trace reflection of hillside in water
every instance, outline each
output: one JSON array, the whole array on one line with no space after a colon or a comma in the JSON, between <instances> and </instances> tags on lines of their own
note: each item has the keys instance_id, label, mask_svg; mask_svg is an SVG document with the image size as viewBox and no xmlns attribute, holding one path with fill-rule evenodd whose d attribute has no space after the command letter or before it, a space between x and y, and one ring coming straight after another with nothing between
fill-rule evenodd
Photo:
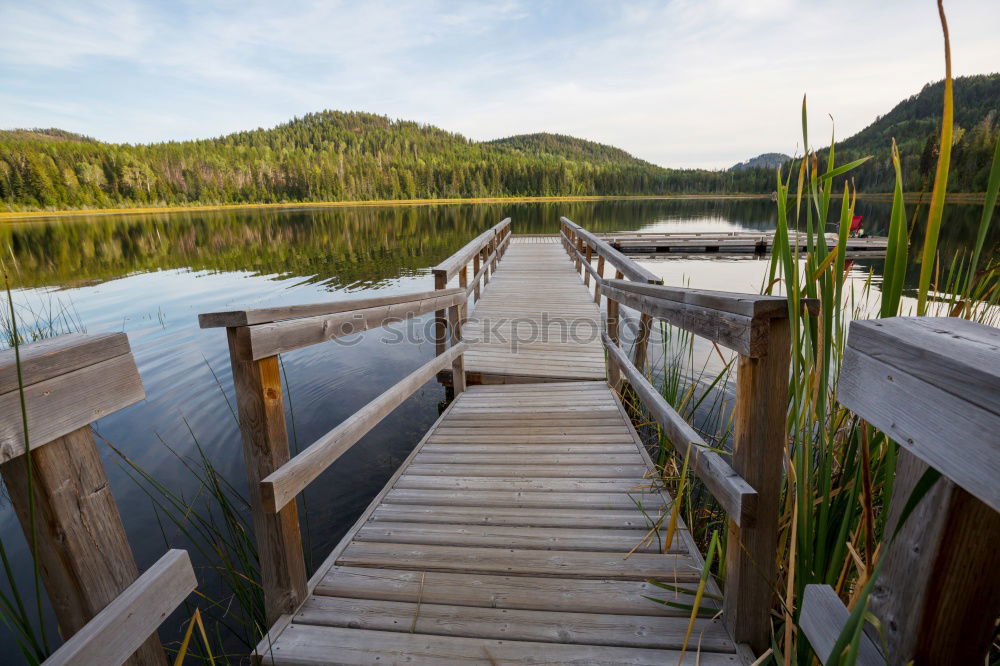
<instances>
[{"instance_id":1,"label":"reflection of hillside in water","mask_svg":"<svg viewBox=\"0 0 1000 666\"><path fill-rule=\"evenodd\" d=\"M374 286L435 264L506 215L514 219L514 233L557 233L559 215L565 215L593 231L665 230L735 228L762 230L774 228L775 204L765 200L627 200L577 203L489 204L233 211L111 216L6 225L0 231L18 266L19 286L82 286L135 273L177 268L294 277L338 288L355 284ZM943 254L949 255L970 243L978 226L978 206L950 206L941 238ZM861 202L858 207L871 233L880 234L889 214L889 204ZM922 215L918 215L915 238L920 239Z\"/></svg>"}]
</instances>

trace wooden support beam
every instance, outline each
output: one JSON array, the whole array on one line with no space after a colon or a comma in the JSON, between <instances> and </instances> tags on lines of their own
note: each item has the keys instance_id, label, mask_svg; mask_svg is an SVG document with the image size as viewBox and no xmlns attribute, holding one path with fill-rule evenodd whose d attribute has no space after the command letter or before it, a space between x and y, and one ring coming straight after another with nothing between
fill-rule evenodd
<instances>
[{"instance_id":1,"label":"wooden support beam","mask_svg":"<svg viewBox=\"0 0 1000 666\"><path fill-rule=\"evenodd\" d=\"M640 373L644 373L644 369L646 364L648 343L651 328L652 318L649 314L641 313L639 324L634 343L633 363Z\"/></svg>"},{"instance_id":2,"label":"wooden support beam","mask_svg":"<svg viewBox=\"0 0 1000 666\"><path fill-rule=\"evenodd\" d=\"M735 642L749 644L758 654L767 649L770 639L770 614L777 575L776 552L780 496L786 439L790 351L790 327L788 319L773 319L770 324L763 355L757 359L742 355L738 359L732 466L758 494L757 513L752 525L739 525L731 518L728 525L727 574L724 598L724 617Z\"/></svg>"},{"instance_id":3,"label":"wooden support beam","mask_svg":"<svg viewBox=\"0 0 1000 666\"><path fill-rule=\"evenodd\" d=\"M586 263L588 267L592 264L592 259L593 249L591 245L587 244L586 247ZM589 286L590 282L590 274L588 271L584 276L584 282L585 286Z\"/></svg>"},{"instance_id":4,"label":"wooden support beam","mask_svg":"<svg viewBox=\"0 0 1000 666\"><path fill-rule=\"evenodd\" d=\"M248 326L227 329L248 486L248 492L258 549L267 623L272 624L282 615L293 612L306 598L308 591L303 549L296 504L291 502L274 515L263 508L260 481L289 461L289 450L278 360L276 356L253 360Z\"/></svg>"},{"instance_id":5,"label":"wooden support beam","mask_svg":"<svg viewBox=\"0 0 1000 666\"><path fill-rule=\"evenodd\" d=\"M436 352L439 356L446 347L446 327L447 325L445 309L440 309L435 312L435 340ZM443 272L438 271L434 273L435 286L435 290L444 290L447 286L447 275Z\"/></svg>"},{"instance_id":6,"label":"wooden support beam","mask_svg":"<svg viewBox=\"0 0 1000 666\"><path fill-rule=\"evenodd\" d=\"M465 317L465 312L466 306L462 304L453 306L449 310L449 324L451 332L451 344L453 349L462 342L462 327ZM466 389L466 380L464 362L464 354L460 352L455 354L452 363L452 386L456 397Z\"/></svg>"},{"instance_id":7,"label":"wooden support beam","mask_svg":"<svg viewBox=\"0 0 1000 666\"><path fill-rule=\"evenodd\" d=\"M480 298L481 294L480 283L482 277L480 274L480 268L481 254L477 253L473 258L473 270L474 298L473 303L477 302Z\"/></svg>"},{"instance_id":8,"label":"wooden support beam","mask_svg":"<svg viewBox=\"0 0 1000 666\"><path fill-rule=\"evenodd\" d=\"M38 558L43 582L58 622L61 635L68 638L80 630L139 577L138 570L89 424L30 451L30 472L26 455L0 464L0 472L29 545L37 544L33 553ZM165 666L167 662L157 636L147 633L129 664ZM31 521L31 504L34 508L34 528Z\"/></svg>"}]
</instances>

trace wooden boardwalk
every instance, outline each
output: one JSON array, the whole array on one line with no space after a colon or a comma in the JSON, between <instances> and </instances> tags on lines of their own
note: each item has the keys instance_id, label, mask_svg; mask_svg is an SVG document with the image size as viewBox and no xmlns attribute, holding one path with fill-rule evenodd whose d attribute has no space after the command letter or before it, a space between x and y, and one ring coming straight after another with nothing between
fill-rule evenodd
<instances>
[{"instance_id":1,"label":"wooden boardwalk","mask_svg":"<svg viewBox=\"0 0 1000 666\"><path fill-rule=\"evenodd\" d=\"M470 387L452 403L316 575L314 591L280 632L274 632L269 647L260 646L267 664L369 663L450 664L496 664L546 663L676 664L688 629L688 612L653 603L642 596L674 599L674 594L646 583L648 579L695 587L703 562L683 530L668 553L661 553L662 541L650 528L669 504L669 496L654 487L652 464L616 395L604 381ZM700 664L737 664L736 648L720 620L698 619L694 626L692 645L700 644ZM695 663L697 646L689 650L685 663Z\"/></svg>"},{"instance_id":2,"label":"wooden boardwalk","mask_svg":"<svg viewBox=\"0 0 1000 666\"><path fill-rule=\"evenodd\" d=\"M606 377L604 348L599 335L602 327L600 310L571 263L556 236L514 236L498 271L484 290L463 329L463 338L470 344L465 356L465 368L470 383L485 384L577 380L602 380Z\"/></svg>"},{"instance_id":3,"label":"wooden boardwalk","mask_svg":"<svg viewBox=\"0 0 1000 666\"><path fill-rule=\"evenodd\" d=\"M685 232L668 232L646 231L642 232L620 232L599 234L598 237L622 252L635 253L719 253L726 254L767 253L773 250L775 231ZM867 236L862 237L849 237L846 241L845 250L852 253L885 253L889 238ZM789 243L804 253L807 249L807 233L792 230L789 234ZM836 233L828 233L824 236L827 247L835 247L839 241Z\"/></svg>"}]
</instances>

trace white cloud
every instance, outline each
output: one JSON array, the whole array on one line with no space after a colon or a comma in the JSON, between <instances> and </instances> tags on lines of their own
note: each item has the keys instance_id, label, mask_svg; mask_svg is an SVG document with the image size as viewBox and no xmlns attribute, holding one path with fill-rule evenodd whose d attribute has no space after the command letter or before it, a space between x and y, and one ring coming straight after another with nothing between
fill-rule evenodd
<instances>
[{"instance_id":1,"label":"white cloud","mask_svg":"<svg viewBox=\"0 0 1000 666\"><path fill-rule=\"evenodd\" d=\"M282 122L293 116L325 108L365 110L430 123L480 139L534 131L563 132L611 144L663 165L721 167L771 149L792 152L799 140L799 106L803 92L809 93L814 138L828 140L830 112L836 118L839 137L851 134L943 72L940 32L933 3L787 0L650 0L617 5L598 1L396 2L389 1L179 2L160 4L123 0L34 4L0 0L0 83L5 89L0 126L61 126L109 140L145 141L207 136ZM1000 61L1000 44L993 33L1000 22L1000 2L948 2L956 74L994 71Z\"/></svg>"}]
</instances>

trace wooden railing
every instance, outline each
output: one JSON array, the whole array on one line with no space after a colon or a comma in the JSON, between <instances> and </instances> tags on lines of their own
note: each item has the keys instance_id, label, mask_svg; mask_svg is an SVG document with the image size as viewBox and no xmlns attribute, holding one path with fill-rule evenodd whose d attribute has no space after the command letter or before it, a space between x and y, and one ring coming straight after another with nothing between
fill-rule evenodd
<instances>
[{"instance_id":1,"label":"wooden railing","mask_svg":"<svg viewBox=\"0 0 1000 666\"><path fill-rule=\"evenodd\" d=\"M594 283L594 302L600 306L606 263L615 269L615 279L624 279L643 284L662 284L662 278L645 269L592 233L565 217L560 217L560 240L576 267L583 275L585 285L589 286L592 278ZM640 368L644 369L651 324L651 316L641 312L633 343L633 363ZM620 335L618 302L609 299L607 303L607 330L617 344ZM619 382L617 365L610 367L612 385ZM597 269L592 266L593 256L597 256Z\"/></svg>"},{"instance_id":2,"label":"wooden railing","mask_svg":"<svg viewBox=\"0 0 1000 666\"><path fill-rule=\"evenodd\" d=\"M609 385L620 391L624 381L653 417L682 456L689 452L691 468L728 515L728 539L723 617L736 643L748 643L758 654L766 650L770 635L770 612L777 575L776 548L786 426L790 354L790 330L786 298L663 286L658 278L580 226L562 217L562 239L569 255L595 282L595 303L606 298L607 326L602 338L608 353ZM732 456L716 453L646 378L644 369L651 320L660 319L738 353ZM641 317L631 359L621 347L621 305L637 311ZM603 278L604 263L610 263L616 269L616 278ZM595 253L598 257L597 271L590 265ZM814 310L815 303L807 300L805 306Z\"/></svg>"},{"instance_id":3,"label":"wooden railing","mask_svg":"<svg viewBox=\"0 0 1000 666\"><path fill-rule=\"evenodd\" d=\"M465 375L461 327L468 299L464 287L416 293L297 306L203 314L198 317L202 328L223 327L227 329L252 514L258 546L267 620L272 625L283 615L293 612L308 596L308 584L295 497L388 414L443 369L451 368L455 393L465 390ZM353 334L438 310L447 311L452 346L390 388L290 460L290 455L277 354Z\"/></svg>"},{"instance_id":4,"label":"wooden railing","mask_svg":"<svg viewBox=\"0 0 1000 666\"><path fill-rule=\"evenodd\" d=\"M166 666L167 660L155 631L162 620L184 600L197 583L186 551L171 551L140 577L90 426L99 419L146 397L125 333L91 335L73 334L36 342L0 352L0 471L12 504L36 561L62 636L68 639L44 664L83 664L89 666L127 663L135 665Z\"/></svg>"},{"instance_id":5,"label":"wooden railing","mask_svg":"<svg viewBox=\"0 0 1000 666\"><path fill-rule=\"evenodd\" d=\"M838 388L839 401L846 407L896 442L900 448L877 574L867 608L879 622L878 631L869 625L859 648L859 664L984 664L1000 613L1000 570L995 563L1000 543L1000 329L956 318L901 317L851 322ZM831 586L807 585L798 624L823 663L828 660L849 613ZM907 517L903 515L916 486L929 475L939 477ZM883 639L888 653L880 654Z\"/></svg>"},{"instance_id":6,"label":"wooden railing","mask_svg":"<svg viewBox=\"0 0 1000 666\"><path fill-rule=\"evenodd\" d=\"M450 281L457 275L459 288L464 289L467 295L471 295L475 304L481 296L482 290L489 282L491 273L495 273L498 265L511 241L511 218L508 217L476 237L462 248L432 269L435 290L446 290ZM435 315L436 327L436 344L439 355L445 349L445 333L447 325L444 310L438 310ZM472 281L469 281L469 266L472 262Z\"/></svg>"}]
</instances>

